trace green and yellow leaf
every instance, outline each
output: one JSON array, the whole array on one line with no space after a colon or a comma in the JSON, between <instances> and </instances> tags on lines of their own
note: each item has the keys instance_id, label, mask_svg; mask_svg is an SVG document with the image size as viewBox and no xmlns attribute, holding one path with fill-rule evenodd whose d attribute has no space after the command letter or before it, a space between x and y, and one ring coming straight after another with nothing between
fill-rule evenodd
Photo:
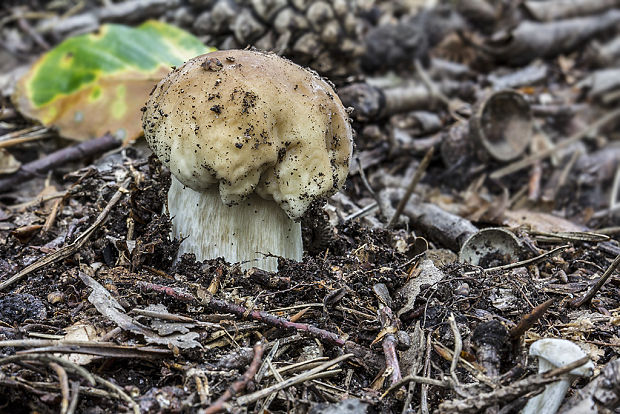
<instances>
[{"instance_id":1,"label":"green and yellow leaf","mask_svg":"<svg viewBox=\"0 0 620 414\"><path fill-rule=\"evenodd\" d=\"M67 39L39 59L19 82L13 99L17 108L26 116L37 120L47 126L55 126L62 136L78 140L86 140L109 132L128 143L142 134L140 108L144 105L153 86L171 70L171 66L179 65L192 57L215 50L204 45L194 36L176 27L157 21L149 21L135 28L115 24L103 25L97 33L78 36Z\"/></svg>"}]
</instances>

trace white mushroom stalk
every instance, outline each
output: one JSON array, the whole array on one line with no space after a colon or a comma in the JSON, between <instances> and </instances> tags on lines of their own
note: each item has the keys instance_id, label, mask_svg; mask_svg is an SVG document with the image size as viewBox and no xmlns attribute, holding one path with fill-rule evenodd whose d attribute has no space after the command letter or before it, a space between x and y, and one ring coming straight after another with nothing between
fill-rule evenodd
<instances>
[{"instance_id":1,"label":"white mushroom stalk","mask_svg":"<svg viewBox=\"0 0 620 414\"><path fill-rule=\"evenodd\" d=\"M290 219L282 209L273 200L265 200L256 195L251 196L237 205L227 206L222 201L217 188L207 190L200 192L187 188L173 177L168 196L168 204L171 217L173 217L172 234L179 240L188 237L181 244L178 254L194 253L198 259L222 257L233 263L241 263L243 268L255 267L272 272L277 271L277 255L300 262L303 252L301 233L301 224ZM183 220L175 219L183 215Z\"/></svg>"},{"instance_id":2,"label":"white mushroom stalk","mask_svg":"<svg viewBox=\"0 0 620 414\"><path fill-rule=\"evenodd\" d=\"M567 340L550 338L546 338L537 341L532 344L529 352L530 356L538 357L539 368L538 372L541 373L570 364L588 355L578 346L572 342ZM573 380L580 376L592 376L594 368L593 362L589 361L587 363L570 371L567 378L555 382L546 386L543 392L530 399L520 414L555 414L560 406Z\"/></svg>"},{"instance_id":3,"label":"white mushroom stalk","mask_svg":"<svg viewBox=\"0 0 620 414\"><path fill-rule=\"evenodd\" d=\"M144 109L143 127L148 144L164 165L168 166L173 176L167 202L173 223L172 236L183 240L178 254L194 253L198 261L222 257L232 263L242 263L243 268L258 267L272 272L277 268L277 256L300 261L303 253L299 221L313 200L331 195L341 188L347 176L352 149L352 132L345 109L330 85L316 74L276 55L246 50L227 50L214 52L194 58L172 72L155 87Z\"/></svg>"}]
</instances>

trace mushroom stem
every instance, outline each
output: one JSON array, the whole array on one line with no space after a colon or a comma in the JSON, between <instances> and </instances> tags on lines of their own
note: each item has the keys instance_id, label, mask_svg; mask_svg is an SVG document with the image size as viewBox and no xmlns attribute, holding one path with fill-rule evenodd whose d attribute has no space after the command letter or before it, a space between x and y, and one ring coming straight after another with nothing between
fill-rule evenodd
<instances>
[{"instance_id":1,"label":"mushroom stem","mask_svg":"<svg viewBox=\"0 0 620 414\"><path fill-rule=\"evenodd\" d=\"M521 412L521 414L555 414L562 403L572 381L575 377L570 375L568 379L563 379L547 385L544 391L529 400L524 408ZM539 372L545 372L553 368L553 367L545 369L545 371L539 370Z\"/></svg>"},{"instance_id":2,"label":"mushroom stem","mask_svg":"<svg viewBox=\"0 0 620 414\"><path fill-rule=\"evenodd\" d=\"M594 365L590 360L587 363L570 371L565 378L555 382L546 386L543 392L530 399L520 414L555 414L560 406L573 380L580 376L592 376ZM529 355L538 358L539 368L538 372L543 373L555 368L567 365L580 359L586 356L586 353L582 350L574 343L568 340L551 338L544 338L533 343L529 351Z\"/></svg>"},{"instance_id":3,"label":"mushroom stem","mask_svg":"<svg viewBox=\"0 0 620 414\"><path fill-rule=\"evenodd\" d=\"M223 203L217 185L207 190L199 192L186 187L173 176L168 196L168 206L172 222L172 236L183 240L179 248L178 257L186 253L194 253L198 261L222 257L230 263L240 263L244 270L254 267L273 272L277 271L277 257L266 257L265 255L279 256L298 261L302 258L303 250L300 223L292 221L274 200L265 200L254 193L238 205L228 206Z\"/></svg>"}]
</instances>

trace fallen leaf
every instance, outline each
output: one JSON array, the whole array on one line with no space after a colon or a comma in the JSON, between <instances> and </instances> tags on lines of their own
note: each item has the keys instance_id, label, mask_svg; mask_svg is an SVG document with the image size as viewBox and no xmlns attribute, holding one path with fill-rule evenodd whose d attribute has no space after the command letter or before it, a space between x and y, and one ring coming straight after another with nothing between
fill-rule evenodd
<instances>
[{"instance_id":1,"label":"fallen leaf","mask_svg":"<svg viewBox=\"0 0 620 414\"><path fill-rule=\"evenodd\" d=\"M96 330L91 324L77 323L64 329L66 333L63 340L69 342L80 342L78 341L89 342L95 341L100 338L97 334ZM79 365L86 365L96 358L92 355L80 354L58 354L58 356Z\"/></svg>"},{"instance_id":2,"label":"fallen leaf","mask_svg":"<svg viewBox=\"0 0 620 414\"><path fill-rule=\"evenodd\" d=\"M148 343L162 344L184 349L202 347L196 340L200 334L193 332L188 332L184 334L173 334L165 336L161 336L146 326L135 320L125 312L123 308L106 289L93 278L83 273L79 273L80 279L89 287L93 290L87 299L91 302L100 313L111 320L123 329L143 336Z\"/></svg>"},{"instance_id":3,"label":"fallen leaf","mask_svg":"<svg viewBox=\"0 0 620 414\"><path fill-rule=\"evenodd\" d=\"M421 262L418 268L419 272L417 276L409 280L400 290L399 294L406 298L407 303L396 313L399 317L405 313L414 309L415 301L422 288L423 285L435 285L445 277L445 274L435 266L431 260L427 259Z\"/></svg>"},{"instance_id":4,"label":"fallen leaf","mask_svg":"<svg viewBox=\"0 0 620 414\"><path fill-rule=\"evenodd\" d=\"M23 115L40 121L44 125L57 127L62 136L78 140L85 140L101 136L109 132L126 143L140 136L142 132L140 111L154 85L171 70L171 66L178 65L195 56L214 50L205 46L194 36L176 27L157 21L148 21L136 28L115 24L102 25L98 32L69 38L41 57L18 83L13 99L16 106Z\"/></svg>"}]
</instances>

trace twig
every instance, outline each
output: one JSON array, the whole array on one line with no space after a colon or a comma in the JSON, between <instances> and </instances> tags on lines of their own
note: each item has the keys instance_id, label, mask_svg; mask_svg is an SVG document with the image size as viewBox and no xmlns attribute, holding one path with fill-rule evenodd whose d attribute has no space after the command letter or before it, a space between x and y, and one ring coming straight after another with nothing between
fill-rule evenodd
<instances>
[{"instance_id":1,"label":"twig","mask_svg":"<svg viewBox=\"0 0 620 414\"><path fill-rule=\"evenodd\" d=\"M543 195L543 201L549 200L551 201L555 200L558 192L565 185L570 173L576 162L582 154L582 151L578 150L571 155L569 160L563 168L557 181L557 182L546 190Z\"/></svg>"},{"instance_id":2,"label":"twig","mask_svg":"<svg viewBox=\"0 0 620 414\"><path fill-rule=\"evenodd\" d=\"M203 414L212 414L223 411L225 403L245 388L248 382L253 378L257 371L261 362L264 349L263 343L259 342L254 347L254 354L253 359L248 368L241 378L230 386L211 406L204 410Z\"/></svg>"},{"instance_id":3,"label":"twig","mask_svg":"<svg viewBox=\"0 0 620 414\"><path fill-rule=\"evenodd\" d=\"M378 319L381 324L381 330L377 337L370 346L382 339L382 346L384 353L386 365L386 370L384 375L390 374L390 386L402 380L402 376L396 348L398 341L395 334L399 331L401 325L399 319L395 317L391 308L392 300L390 296L389 291L386 285L382 283L378 283L373 286L373 290L379 302Z\"/></svg>"},{"instance_id":4,"label":"twig","mask_svg":"<svg viewBox=\"0 0 620 414\"><path fill-rule=\"evenodd\" d=\"M497 381L500 372L502 351L508 337L508 331L500 321L492 319L488 321L480 322L476 327L471 334L471 343L474 347L476 359L482 368L484 373L490 378ZM498 407L491 407L486 414L497 413Z\"/></svg>"},{"instance_id":5,"label":"twig","mask_svg":"<svg viewBox=\"0 0 620 414\"><path fill-rule=\"evenodd\" d=\"M296 363L291 364L277 370L279 374L292 373L304 370L313 368L319 365L323 362L329 358L327 357L318 357L312 359L303 361ZM274 374L267 372L264 377L272 376Z\"/></svg>"},{"instance_id":6,"label":"twig","mask_svg":"<svg viewBox=\"0 0 620 414\"><path fill-rule=\"evenodd\" d=\"M134 414L140 414L140 409L137 403L126 393L117 385L109 381L104 378L97 375L93 374L93 376L98 383L104 386L118 395L122 399L128 403L132 407Z\"/></svg>"},{"instance_id":7,"label":"twig","mask_svg":"<svg viewBox=\"0 0 620 414\"><path fill-rule=\"evenodd\" d=\"M540 190L542 175L542 166L540 161L537 161L532 168L532 169L528 183L528 200L536 202L540 197L541 188Z\"/></svg>"},{"instance_id":8,"label":"twig","mask_svg":"<svg viewBox=\"0 0 620 414\"><path fill-rule=\"evenodd\" d=\"M451 360L450 373L451 377L455 385L459 385L459 381L456 372L462 349L462 338L460 333L453 313L452 312L448 318L449 324L453 334L454 338L454 348L452 362Z\"/></svg>"},{"instance_id":9,"label":"twig","mask_svg":"<svg viewBox=\"0 0 620 414\"><path fill-rule=\"evenodd\" d=\"M397 339L393 334L389 333L385 337L382 342L382 348L383 348L386 361L386 366L391 369L391 373L390 384L398 383L402 378L400 367L396 350Z\"/></svg>"},{"instance_id":10,"label":"twig","mask_svg":"<svg viewBox=\"0 0 620 414\"><path fill-rule=\"evenodd\" d=\"M58 364L54 362L50 362L49 365L57 374L60 386L62 399L61 402L60 414L66 414L68 410L69 406L69 400L70 394L68 377L66 372L64 368Z\"/></svg>"},{"instance_id":11,"label":"twig","mask_svg":"<svg viewBox=\"0 0 620 414\"><path fill-rule=\"evenodd\" d=\"M362 180L362 182L367 190L371 195L375 201L376 202L381 214L383 214L382 206L381 205L380 201L381 201L378 195L373 189L368 181L366 176L361 162L359 157L356 157L356 161L358 166L358 170L360 177Z\"/></svg>"},{"instance_id":12,"label":"twig","mask_svg":"<svg viewBox=\"0 0 620 414\"><path fill-rule=\"evenodd\" d=\"M546 258L554 256L559 253L569 248L571 245L562 245L550 251L530 259L528 259L510 264L484 269L481 270L486 273L496 271L507 270L532 264L543 260ZM478 273L478 271L465 272L464 275L472 275Z\"/></svg>"},{"instance_id":13,"label":"twig","mask_svg":"<svg viewBox=\"0 0 620 414\"><path fill-rule=\"evenodd\" d=\"M0 284L0 291L3 290L22 279L32 272L37 270L45 266L67 258L81 248L88 240L94 232L103 222L112 209L125 193L125 191L132 178L127 178L121 185L117 191L112 197L105 208L99 215L93 224L72 243L67 245L35 262Z\"/></svg>"},{"instance_id":14,"label":"twig","mask_svg":"<svg viewBox=\"0 0 620 414\"><path fill-rule=\"evenodd\" d=\"M68 191L59 191L48 195L35 197L27 201L9 206L6 207L8 210L13 211L25 210L26 208L52 200L65 197L69 194Z\"/></svg>"},{"instance_id":15,"label":"twig","mask_svg":"<svg viewBox=\"0 0 620 414\"><path fill-rule=\"evenodd\" d=\"M452 400L443 402L439 406L439 413L477 413L492 405L499 403L504 404L530 392L535 391L547 384L557 381L562 376L572 370L588 362L590 357L585 357L563 367L548 371L541 374L536 374L513 383L508 386L499 388L490 392L480 393L474 396L459 400Z\"/></svg>"},{"instance_id":16,"label":"twig","mask_svg":"<svg viewBox=\"0 0 620 414\"><path fill-rule=\"evenodd\" d=\"M534 325L555 302L554 297L537 306L529 313L523 316L519 323L509 331L510 338L516 339L520 338L524 333Z\"/></svg>"},{"instance_id":17,"label":"twig","mask_svg":"<svg viewBox=\"0 0 620 414\"><path fill-rule=\"evenodd\" d=\"M362 347L354 342L345 340L335 333L317 327L309 324L294 322L274 315L267 312L251 309L215 298L206 291L199 292L200 300L188 293L180 292L169 287L141 282L139 286L162 293L184 302L190 302L195 301L210 308L216 312L223 313L229 313L241 318L258 321L279 329L294 330L307 333L327 344L338 346L351 353L360 361L372 366L377 367L383 365L384 361L375 353Z\"/></svg>"},{"instance_id":18,"label":"twig","mask_svg":"<svg viewBox=\"0 0 620 414\"><path fill-rule=\"evenodd\" d=\"M168 349L152 347L119 345L115 343L100 341L79 341L57 340L26 339L20 340L10 340L0 341L0 347L32 348L24 351L19 351L20 354L55 353L76 353L117 358L150 358L168 356L173 352Z\"/></svg>"},{"instance_id":19,"label":"twig","mask_svg":"<svg viewBox=\"0 0 620 414\"><path fill-rule=\"evenodd\" d=\"M164 294L178 300L185 302L191 302L197 300L194 296L188 293L180 291L176 289L170 287L147 282L140 282L136 285L142 290L147 291L152 291Z\"/></svg>"},{"instance_id":20,"label":"twig","mask_svg":"<svg viewBox=\"0 0 620 414\"><path fill-rule=\"evenodd\" d=\"M620 202L618 199L618 194L620 191L620 169L618 169L615 174L610 195L609 207L600 211L595 212L591 217L595 219L599 219L609 215L611 215L620 210Z\"/></svg>"},{"instance_id":21,"label":"twig","mask_svg":"<svg viewBox=\"0 0 620 414\"><path fill-rule=\"evenodd\" d=\"M23 386L29 391L33 393L38 389L57 391L59 387L58 384L53 383L49 382L29 382L22 379L18 385ZM79 386L79 391L83 394L100 398L115 398L115 396L109 392L98 388L89 387L83 386ZM8 384L0 380L0 385L14 385L12 384ZM73 381L74 383L79 381ZM69 410L68 414L71 412ZM71 409L71 405L69 409Z\"/></svg>"},{"instance_id":22,"label":"twig","mask_svg":"<svg viewBox=\"0 0 620 414\"><path fill-rule=\"evenodd\" d=\"M386 392L380 397L383 398L392 391L399 388L404 385L412 382L429 385L438 386L444 388L451 388L452 384L448 381L444 380L438 380L430 378L414 375L409 375L404 377L399 381L390 386Z\"/></svg>"},{"instance_id":23,"label":"twig","mask_svg":"<svg viewBox=\"0 0 620 414\"><path fill-rule=\"evenodd\" d=\"M279 349L280 343L279 339L273 342L272 348L268 354L264 359L262 364L259 368L257 374L256 372L255 379L256 383L260 383L266 374L269 367L268 363L274 358Z\"/></svg>"},{"instance_id":24,"label":"twig","mask_svg":"<svg viewBox=\"0 0 620 414\"><path fill-rule=\"evenodd\" d=\"M558 413L565 414L593 414L609 412L617 412L617 409L620 404L620 360L616 359L606 364L599 375L588 384L577 392L559 408Z\"/></svg>"},{"instance_id":25,"label":"twig","mask_svg":"<svg viewBox=\"0 0 620 414\"><path fill-rule=\"evenodd\" d=\"M485 384L491 388L495 389L497 385L495 380L491 378L481 371L479 367L464 359L459 358L459 362L462 368L469 372L469 373L479 381ZM453 351L449 349L442 344L438 342L434 342L433 347L436 352L445 359L451 362L454 358ZM454 384L457 391L460 389L455 386L459 384Z\"/></svg>"},{"instance_id":26,"label":"twig","mask_svg":"<svg viewBox=\"0 0 620 414\"><path fill-rule=\"evenodd\" d=\"M284 378L277 371L270 360L266 361L270 371L273 375L276 381L280 382L284 381ZM295 401L295 397L294 396L290 390L286 390L284 391L289 401ZM275 392L268 397L273 399L279 393ZM268 407L268 405L265 405L263 409L269 408Z\"/></svg>"},{"instance_id":27,"label":"twig","mask_svg":"<svg viewBox=\"0 0 620 414\"><path fill-rule=\"evenodd\" d=\"M457 107L456 106L462 103L457 98L454 104L433 81L430 77L427 72L424 68L419 59L415 59L414 66L420 78L430 92L431 98L436 99L445 105L448 111L453 118L458 121L464 121L464 118L456 112Z\"/></svg>"},{"instance_id":28,"label":"twig","mask_svg":"<svg viewBox=\"0 0 620 414\"><path fill-rule=\"evenodd\" d=\"M193 377L195 381L196 385L196 389L199 396L200 401L201 405L206 405L208 401L208 392L205 388L203 381L207 383L207 387L208 385L208 380L205 376L197 374L196 373Z\"/></svg>"},{"instance_id":29,"label":"twig","mask_svg":"<svg viewBox=\"0 0 620 414\"><path fill-rule=\"evenodd\" d=\"M397 222L404 209L421 178L423 174L426 170L434 153L434 147L430 147L429 149L420 163L404 195L401 200L400 200L395 212L390 220L387 225L387 228L392 228Z\"/></svg>"},{"instance_id":30,"label":"twig","mask_svg":"<svg viewBox=\"0 0 620 414\"><path fill-rule=\"evenodd\" d=\"M88 8L88 11L80 14L76 14L77 9L72 9L67 13L59 18L55 17L44 20L36 28L39 33L46 34L50 32L57 36L65 38L69 32L81 31L94 27L99 27L102 23L111 21L118 22L133 22L142 21L151 17L158 16L170 8L174 8L179 6L180 0L128 0L96 8Z\"/></svg>"},{"instance_id":31,"label":"twig","mask_svg":"<svg viewBox=\"0 0 620 414\"><path fill-rule=\"evenodd\" d=\"M291 329L309 333L327 343L341 347L345 346L346 341L337 334L317 327L312 325L302 323L292 322L288 320L268 313L263 311L251 310L242 306L231 303L215 298L210 294L202 300L202 304L218 312L225 313L231 313L244 318L250 318L281 329Z\"/></svg>"},{"instance_id":32,"label":"twig","mask_svg":"<svg viewBox=\"0 0 620 414\"><path fill-rule=\"evenodd\" d=\"M357 211L356 212L349 215L344 218L343 221L346 222L359 217L363 217L370 213L376 209L381 205L377 202L375 201L370 204Z\"/></svg>"},{"instance_id":33,"label":"twig","mask_svg":"<svg viewBox=\"0 0 620 414\"><path fill-rule=\"evenodd\" d=\"M400 381L402 378L396 347L398 341L395 335L399 328L400 320L394 316L390 307L386 306L381 306L379 312L379 318L383 325L382 330L386 332L382 342L382 347L384 352L386 363L386 367L391 370L390 386Z\"/></svg>"},{"instance_id":34,"label":"twig","mask_svg":"<svg viewBox=\"0 0 620 414\"><path fill-rule=\"evenodd\" d=\"M18 139L24 137L29 137L33 136L40 139L40 135L43 135L49 132L49 129L45 127L36 125L32 127L21 129L22 130L13 131L3 135L0 135L0 147L4 147L4 143L8 141L12 141L14 139Z\"/></svg>"},{"instance_id":35,"label":"twig","mask_svg":"<svg viewBox=\"0 0 620 414\"><path fill-rule=\"evenodd\" d=\"M44 138L51 137L52 134L43 133L41 134L21 136L16 138L8 139L0 141L0 148L6 148L24 143L34 141L40 140Z\"/></svg>"},{"instance_id":36,"label":"twig","mask_svg":"<svg viewBox=\"0 0 620 414\"><path fill-rule=\"evenodd\" d=\"M439 88L432 80L422 65L419 59L415 59L414 66L422 82L428 89L431 97L436 99L448 107L450 106L450 101L443 93Z\"/></svg>"},{"instance_id":37,"label":"twig","mask_svg":"<svg viewBox=\"0 0 620 414\"><path fill-rule=\"evenodd\" d=\"M432 335L429 333L426 340L426 353L425 357L424 370L423 372L424 376L428 378L430 376L431 364L431 341ZM429 413L428 404L428 384L422 383L420 389L420 411L424 414Z\"/></svg>"},{"instance_id":38,"label":"twig","mask_svg":"<svg viewBox=\"0 0 620 414\"><path fill-rule=\"evenodd\" d=\"M531 165L537 161L544 159L555 153L559 150L567 147L579 141L592 132L602 127L619 116L620 116L620 109L608 113L572 136L558 143L553 147L546 150L540 151L526 158L515 162L497 170L490 175L490 178L494 179L498 179L514 172L518 171Z\"/></svg>"},{"instance_id":39,"label":"twig","mask_svg":"<svg viewBox=\"0 0 620 414\"><path fill-rule=\"evenodd\" d=\"M45 40L29 23L24 17L20 15L17 19L18 24L21 29L40 47L44 50L49 50L50 46Z\"/></svg>"},{"instance_id":40,"label":"twig","mask_svg":"<svg viewBox=\"0 0 620 414\"><path fill-rule=\"evenodd\" d=\"M27 361L33 360L48 363L53 362L64 367L68 371L78 374L87 380L90 384L92 386L96 385L95 377L85 369L80 366L62 358L49 355L35 354L19 354L6 357L0 359L0 365L22 361L26 360Z\"/></svg>"},{"instance_id":41,"label":"twig","mask_svg":"<svg viewBox=\"0 0 620 414\"><path fill-rule=\"evenodd\" d=\"M236 403L241 406L244 406L252 403L273 393L306 381L315 375L324 371L333 366L354 356L353 354L346 354L329 361L319 366L294 377L292 377L282 382L277 383L271 386L247 395L237 398Z\"/></svg>"},{"instance_id":42,"label":"twig","mask_svg":"<svg viewBox=\"0 0 620 414\"><path fill-rule=\"evenodd\" d=\"M596 283L585 296L579 299L574 299L569 303L573 307L578 307L582 305L591 301L592 299L614 272L620 265L620 255L618 255L604 273L599 279Z\"/></svg>"},{"instance_id":43,"label":"twig","mask_svg":"<svg viewBox=\"0 0 620 414\"><path fill-rule=\"evenodd\" d=\"M77 405L79 397L80 389L79 382L77 381L72 381L71 391L72 393L71 399L67 412L67 414L74 414L77 407Z\"/></svg>"},{"instance_id":44,"label":"twig","mask_svg":"<svg viewBox=\"0 0 620 414\"><path fill-rule=\"evenodd\" d=\"M111 135L108 134L101 137L80 143L54 152L44 157L21 166L19 170L10 176L0 180L0 193L7 191L15 186L31 179L56 167L110 150L119 146L121 142Z\"/></svg>"}]
</instances>

